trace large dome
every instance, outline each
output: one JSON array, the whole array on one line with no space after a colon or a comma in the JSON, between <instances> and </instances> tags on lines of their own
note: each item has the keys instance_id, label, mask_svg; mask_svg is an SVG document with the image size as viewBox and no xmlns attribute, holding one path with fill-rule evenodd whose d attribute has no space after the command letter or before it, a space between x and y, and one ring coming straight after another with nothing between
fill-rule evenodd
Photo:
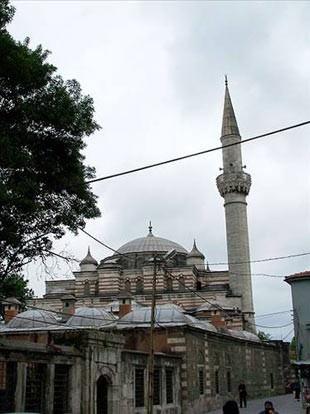
<instances>
[{"instance_id":1,"label":"large dome","mask_svg":"<svg viewBox=\"0 0 310 414\"><path fill-rule=\"evenodd\" d=\"M145 237L138 238L126 243L118 249L118 252L122 254L134 253L149 252L160 252L164 253L174 249L179 253L183 253L188 254L187 250L177 243L163 238L152 235L151 228L149 234Z\"/></svg>"}]
</instances>

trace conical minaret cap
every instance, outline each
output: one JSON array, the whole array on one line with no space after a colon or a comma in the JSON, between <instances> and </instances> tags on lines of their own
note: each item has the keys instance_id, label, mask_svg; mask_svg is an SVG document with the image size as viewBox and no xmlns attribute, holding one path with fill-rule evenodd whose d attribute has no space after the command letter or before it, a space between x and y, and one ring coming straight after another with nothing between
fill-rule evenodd
<instances>
[{"instance_id":1,"label":"conical minaret cap","mask_svg":"<svg viewBox=\"0 0 310 414\"><path fill-rule=\"evenodd\" d=\"M222 130L221 136L223 137L229 135L236 135L240 136L239 130L234 111L230 96L230 95L228 87L227 77L225 77L225 90L224 109L223 113Z\"/></svg>"},{"instance_id":2,"label":"conical minaret cap","mask_svg":"<svg viewBox=\"0 0 310 414\"><path fill-rule=\"evenodd\" d=\"M86 256L80 263L80 265L92 264L96 266L98 265L98 263L92 256L90 252L90 248L88 246L88 251Z\"/></svg>"},{"instance_id":3,"label":"conical minaret cap","mask_svg":"<svg viewBox=\"0 0 310 414\"><path fill-rule=\"evenodd\" d=\"M198 249L196 245L196 241L194 239L193 247L191 251L187 256L188 258L193 257L204 259L205 258L203 254L204 253L201 253Z\"/></svg>"}]
</instances>

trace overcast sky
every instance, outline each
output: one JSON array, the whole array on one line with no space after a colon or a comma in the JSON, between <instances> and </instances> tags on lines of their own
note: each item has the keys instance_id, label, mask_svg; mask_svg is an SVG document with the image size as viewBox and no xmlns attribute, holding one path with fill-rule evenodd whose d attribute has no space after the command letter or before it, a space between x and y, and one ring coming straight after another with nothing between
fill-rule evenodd
<instances>
[{"instance_id":1,"label":"overcast sky","mask_svg":"<svg viewBox=\"0 0 310 414\"><path fill-rule=\"evenodd\" d=\"M49 59L65 79L75 78L80 82L84 92L94 98L97 122L102 126L101 130L87 139L86 162L96 168L97 177L220 145L219 144L224 95L224 74L228 74L230 91L241 134L245 138L310 119L310 25L310 2L223 2L183 2L25 1L14 1L16 15L8 30L20 41L29 35L33 48L39 43L52 52ZM147 234L148 221L152 220L154 234L177 242L190 250L194 238L210 263L227 261L223 200L217 191L215 180L221 166L221 152L216 152L162 167L94 184L93 191L97 194L102 217L88 222L86 230L116 248L130 240ZM310 252L310 191L309 172L310 150L310 126L243 145L243 161L252 177L253 184L248 200L248 214L251 260ZM283 279L253 275L253 287L256 315L292 309L290 289ZM75 236L69 234L55 245L55 252L65 250L82 260L89 244L94 257L99 260L111 253L82 234ZM252 272L283 275L310 269L310 255L299 258L252 264ZM40 266L31 266L27 272L31 285L39 296L44 293L45 274ZM290 312L256 319L259 325L278 326L291 322ZM290 337L291 326L268 330L275 338ZM51 265L53 275L61 278L70 274L68 267Z\"/></svg>"}]
</instances>

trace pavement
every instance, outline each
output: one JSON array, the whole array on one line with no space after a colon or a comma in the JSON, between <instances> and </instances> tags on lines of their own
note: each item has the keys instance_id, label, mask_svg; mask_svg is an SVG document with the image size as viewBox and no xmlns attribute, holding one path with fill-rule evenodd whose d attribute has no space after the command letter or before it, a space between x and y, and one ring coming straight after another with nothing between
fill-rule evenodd
<instances>
[{"instance_id":1,"label":"pavement","mask_svg":"<svg viewBox=\"0 0 310 414\"><path fill-rule=\"evenodd\" d=\"M293 394L284 394L286 395L276 396L264 397L263 399L251 400L248 401L247 408L240 408L240 414L259 414L264 408L264 401L268 400L272 401L275 409L279 414L300 414L301 412L300 402L296 401ZM223 413L222 409L213 411L207 413L209 414L221 414Z\"/></svg>"}]
</instances>

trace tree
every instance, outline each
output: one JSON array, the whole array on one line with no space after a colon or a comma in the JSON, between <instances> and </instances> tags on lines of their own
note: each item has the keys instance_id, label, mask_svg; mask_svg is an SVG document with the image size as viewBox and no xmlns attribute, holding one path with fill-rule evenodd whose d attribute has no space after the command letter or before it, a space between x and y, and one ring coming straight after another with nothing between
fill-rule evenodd
<instances>
[{"instance_id":1,"label":"tree","mask_svg":"<svg viewBox=\"0 0 310 414\"><path fill-rule=\"evenodd\" d=\"M14 40L5 27L14 16L14 8L9 4L9 0L2 0L0 5L0 171L0 277L4 278L11 274L19 273L23 266L37 257L46 257L52 247L53 240L62 237L67 229L76 233L79 227L84 227L86 219L98 217L100 213L96 205L96 197L92 192L87 181L95 176L94 168L84 165L84 156L80 153L85 146L83 139L100 128L94 120L94 109L92 97L82 95L81 88L78 82L74 80L65 81L56 72L56 68L46 61L49 53L40 45L34 49L29 48L29 38L22 43Z\"/></svg>"},{"instance_id":2,"label":"tree","mask_svg":"<svg viewBox=\"0 0 310 414\"><path fill-rule=\"evenodd\" d=\"M294 336L291 341L290 344L289 352L290 356L290 360L297 360L297 350L296 337Z\"/></svg>"},{"instance_id":3,"label":"tree","mask_svg":"<svg viewBox=\"0 0 310 414\"><path fill-rule=\"evenodd\" d=\"M16 274L11 274L4 279L0 279L0 284L1 300L7 298L13 297L19 300L22 304L22 306L25 306L27 300L32 298L34 294L33 290L28 287L28 281L23 276ZM0 304L0 313L3 318L3 308Z\"/></svg>"},{"instance_id":4,"label":"tree","mask_svg":"<svg viewBox=\"0 0 310 414\"><path fill-rule=\"evenodd\" d=\"M260 340L264 341L268 341L272 340L272 338L271 334L263 332L264 331L258 331L258 334L257 334Z\"/></svg>"}]
</instances>

